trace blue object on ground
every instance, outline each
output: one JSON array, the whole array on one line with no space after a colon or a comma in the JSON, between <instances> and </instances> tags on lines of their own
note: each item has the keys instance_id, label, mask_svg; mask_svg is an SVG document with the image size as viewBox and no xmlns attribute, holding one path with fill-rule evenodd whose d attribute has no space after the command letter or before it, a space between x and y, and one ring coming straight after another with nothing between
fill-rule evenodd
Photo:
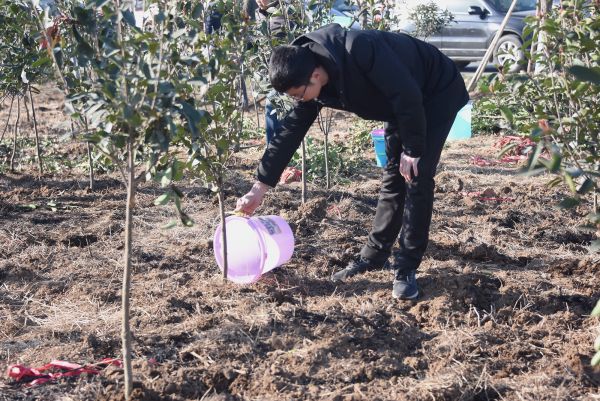
<instances>
[{"instance_id":1,"label":"blue object on ground","mask_svg":"<svg viewBox=\"0 0 600 401\"><path fill-rule=\"evenodd\" d=\"M466 139L470 138L472 134L471 129L472 102L468 102L458 113L449 133L447 140L457 140Z\"/></svg>"},{"instance_id":2,"label":"blue object on ground","mask_svg":"<svg viewBox=\"0 0 600 401\"><path fill-rule=\"evenodd\" d=\"M376 129L371 132L371 136L373 141L375 151L376 161L378 167L385 167L387 164L387 157L385 149L385 142L384 129Z\"/></svg>"}]
</instances>

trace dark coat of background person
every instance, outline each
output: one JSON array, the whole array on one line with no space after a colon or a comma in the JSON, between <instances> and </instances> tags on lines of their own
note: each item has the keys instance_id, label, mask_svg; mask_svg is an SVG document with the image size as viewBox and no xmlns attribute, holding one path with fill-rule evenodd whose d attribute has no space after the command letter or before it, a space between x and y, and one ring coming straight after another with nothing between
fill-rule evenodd
<instances>
[{"instance_id":1,"label":"dark coat of background person","mask_svg":"<svg viewBox=\"0 0 600 401\"><path fill-rule=\"evenodd\" d=\"M221 12L217 8L217 2L212 2L208 4L205 22L205 28L204 30L206 34L211 34L221 29L221 20L222 16ZM245 18L252 20L255 20L255 16L258 6L255 0L243 0L242 5L243 10Z\"/></svg>"}]
</instances>

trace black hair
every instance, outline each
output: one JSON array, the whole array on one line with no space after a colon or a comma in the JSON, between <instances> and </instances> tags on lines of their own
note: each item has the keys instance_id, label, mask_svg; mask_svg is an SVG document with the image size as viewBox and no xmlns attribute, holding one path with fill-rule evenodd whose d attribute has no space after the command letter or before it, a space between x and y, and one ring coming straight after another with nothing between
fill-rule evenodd
<instances>
[{"instance_id":1,"label":"black hair","mask_svg":"<svg viewBox=\"0 0 600 401\"><path fill-rule=\"evenodd\" d=\"M293 45L281 45L274 49L270 59L269 68L269 73L271 84L276 91L281 92L285 92L291 88L308 84L311 76L314 70L317 66L315 55L307 48Z\"/></svg>"}]
</instances>

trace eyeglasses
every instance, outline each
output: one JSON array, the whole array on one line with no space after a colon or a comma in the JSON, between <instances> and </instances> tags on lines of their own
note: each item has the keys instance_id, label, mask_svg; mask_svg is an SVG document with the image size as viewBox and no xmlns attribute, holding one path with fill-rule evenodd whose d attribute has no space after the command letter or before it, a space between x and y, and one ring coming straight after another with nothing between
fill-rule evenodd
<instances>
[{"instance_id":1,"label":"eyeglasses","mask_svg":"<svg viewBox=\"0 0 600 401\"><path fill-rule=\"evenodd\" d=\"M305 84L304 87L304 89L301 95L300 96L294 95L289 95L288 93L288 96L297 101L301 101L304 99L306 92L307 88L309 84Z\"/></svg>"}]
</instances>

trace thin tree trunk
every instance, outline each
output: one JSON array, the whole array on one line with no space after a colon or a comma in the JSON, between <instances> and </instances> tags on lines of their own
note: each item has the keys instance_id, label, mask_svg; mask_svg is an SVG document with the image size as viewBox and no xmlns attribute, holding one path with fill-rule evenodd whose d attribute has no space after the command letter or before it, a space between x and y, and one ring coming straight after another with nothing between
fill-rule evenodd
<instances>
[{"instance_id":1,"label":"thin tree trunk","mask_svg":"<svg viewBox=\"0 0 600 401\"><path fill-rule=\"evenodd\" d=\"M124 267L122 285L122 332L121 334L124 370L124 394L127 401L131 400L131 395L133 388L132 353L132 338L130 324L130 294L132 275L132 263L131 259L132 255L133 233L133 210L135 206L136 180L135 174L134 135L133 129L129 128L128 132L127 147L127 191L126 217L125 232ZM120 45L121 58L126 59L125 51L123 29L123 22L117 19L116 28L117 43ZM123 78L121 85L122 94L126 101L128 100L127 80ZM114 0L115 7L120 10L122 2L119 0Z\"/></svg>"},{"instance_id":2,"label":"thin tree trunk","mask_svg":"<svg viewBox=\"0 0 600 401\"><path fill-rule=\"evenodd\" d=\"M235 152L239 152L239 151L241 147L240 141L243 134L243 126L245 110L247 110L247 99L246 102L246 106L244 106L243 101L240 107L240 118L237 135L235 135L235 141L236 141L234 149Z\"/></svg>"},{"instance_id":3,"label":"thin tree trunk","mask_svg":"<svg viewBox=\"0 0 600 401\"><path fill-rule=\"evenodd\" d=\"M245 80L245 71L242 64L242 66L240 76L240 84L241 100L242 106L244 110L247 110L249 106L249 102L246 83ZM243 63L243 58L242 61Z\"/></svg>"},{"instance_id":4,"label":"thin tree trunk","mask_svg":"<svg viewBox=\"0 0 600 401\"><path fill-rule=\"evenodd\" d=\"M131 259L132 255L133 221L133 210L135 206L136 180L132 139L131 134L127 144L128 156L128 177L125 234L124 261L124 269L122 287L122 346L124 369L125 398L129 401L131 394L133 385L132 362L132 338L130 324L130 296L132 269L132 263Z\"/></svg>"},{"instance_id":5,"label":"thin tree trunk","mask_svg":"<svg viewBox=\"0 0 600 401\"><path fill-rule=\"evenodd\" d=\"M535 53L540 55L541 57L545 57L545 53L547 38L546 32L539 30L537 43L531 45L535 48ZM539 20L538 25L540 28L543 24L547 14L549 10L549 4L548 0L539 0L538 4L539 10ZM543 72L546 66L542 63L535 63L533 70L534 74L537 75Z\"/></svg>"},{"instance_id":6,"label":"thin tree trunk","mask_svg":"<svg viewBox=\"0 0 600 401\"><path fill-rule=\"evenodd\" d=\"M91 191L94 191L95 187L95 182L93 166L92 149L92 144L89 142L87 142L87 149L89 174L89 187Z\"/></svg>"},{"instance_id":7,"label":"thin tree trunk","mask_svg":"<svg viewBox=\"0 0 600 401\"><path fill-rule=\"evenodd\" d=\"M17 98L17 115L14 127L13 134L14 132L13 139L13 147L10 160L9 168L11 172L14 172L14 163L16 155L17 143L18 134L20 118L20 100L21 99Z\"/></svg>"},{"instance_id":8,"label":"thin tree trunk","mask_svg":"<svg viewBox=\"0 0 600 401\"><path fill-rule=\"evenodd\" d=\"M367 8L369 4L367 1L360 1L358 4L361 10L359 19L360 19L359 23L361 27L361 29L367 29L368 27L368 21L369 13L367 9Z\"/></svg>"},{"instance_id":9,"label":"thin tree trunk","mask_svg":"<svg viewBox=\"0 0 600 401\"><path fill-rule=\"evenodd\" d=\"M307 168L306 157L306 147L304 139L302 142L302 149L301 153L302 163L302 191L301 200L302 204L306 203L307 197L306 173Z\"/></svg>"},{"instance_id":10,"label":"thin tree trunk","mask_svg":"<svg viewBox=\"0 0 600 401\"><path fill-rule=\"evenodd\" d=\"M26 114L27 122L28 123L32 122L31 121L28 108L26 102L27 104L27 88L24 92L23 96L23 101ZM27 132L27 138L29 138L29 132ZM26 85L29 87L30 85L31 84Z\"/></svg>"},{"instance_id":11,"label":"thin tree trunk","mask_svg":"<svg viewBox=\"0 0 600 401\"><path fill-rule=\"evenodd\" d=\"M95 186L95 181L93 165L92 146L92 142L87 142L88 167L89 185L90 190L94 192ZM83 121L85 129L85 135L89 134L89 128L88 121L87 117L83 117Z\"/></svg>"},{"instance_id":12,"label":"thin tree trunk","mask_svg":"<svg viewBox=\"0 0 600 401\"><path fill-rule=\"evenodd\" d=\"M320 111L318 115L318 123L320 128L324 135L325 166L326 172L326 185L327 189L330 189L330 181L329 158L329 149L328 134L330 133L333 117L333 112L328 108L323 117L323 110Z\"/></svg>"},{"instance_id":13,"label":"thin tree trunk","mask_svg":"<svg viewBox=\"0 0 600 401\"><path fill-rule=\"evenodd\" d=\"M320 129L324 136L324 152L326 180L326 186L328 190L330 187L330 183L329 160L329 156L328 135L327 116L323 117L323 110L321 110L318 115L317 121Z\"/></svg>"},{"instance_id":14,"label":"thin tree trunk","mask_svg":"<svg viewBox=\"0 0 600 401\"><path fill-rule=\"evenodd\" d=\"M219 182L219 187L218 196L220 213L222 232L223 256L222 254L223 260L223 277L226 281L228 274L228 266L227 249L226 222L225 212L224 199L222 185L222 180L220 177Z\"/></svg>"},{"instance_id":15,"label":"thin tree trunk","mask_svg":"<svg viewBox=\"0 0 600 401\"><path fill-rule=\"evenodd\" d=\"M71 138L74 139L76 139L76 133L73 121L74 120L70 119L71 134Z\"/></svg>"},{"instance_id":16,"label":"thin tree trunk","mask_svg":"<svg viewBox=\"0 0 600 401\"><path fill-rule=\"evenodd\" d=\"M258 108L258 102L256 96L256 89L254 85L254 83L251 79L251 84L252 94L255 112L256 116L257 124L257 128L259 129L261 128L260 123L260 116Z\"/></svg>"},{"instance_id":17,"label":"thin tree trunk","mask_svg":"<svg viewBox=\"0 0 600 401\"><path fill-rule=\"evenodd\" d=\"M530 48L530 56L528 61L527 70L527 74L531 74L533 71L535 67L535 62L534 60L536 48L533 42ZM535 32L539 32L541 25L541 18L539 17L541 14L541 4L542 0L538 0L536 3L536 13L537 19L536 24L536 28Z\"/></svg>"},{"instance_id":18,"label":"thin tree trunk","mask_svg":"<svg viewBox=\"0 0 600 401\"><path fill-rule=\"evenodd\" d=\"M0 137L0 141L1 143L3 139L9 125L10 118L12 114L13 105L15 98L14 94L11 99L11 102L7 118L6 123L1 136Z\"/></svg>"},{"instance_id":19,"label":"thin tree trunk","mask_svg":"<svg viewBox=\"0 0 600 401\"><path fill-rule=\"evenodd\" d=\"M326 179L326 189L330 190L330 180L329 159L328 132L324 136L324 143L325 159Z\"/></svg>"},{"instance_id":20,"label":"thin tree trunk","mask_svg":"<svg viewBox=\"0 0 600 401\"><path fill-rule=\"evenodd\" d=\"M39 175L42 176L43 172L43 167L42 163L41 152L37 122L35 111L35 107L31 89L31 85L28 85L29 94L31 103L33 124L35 136L36 152L37 153L38 169Z\"/></svg>"}]
</instances>

